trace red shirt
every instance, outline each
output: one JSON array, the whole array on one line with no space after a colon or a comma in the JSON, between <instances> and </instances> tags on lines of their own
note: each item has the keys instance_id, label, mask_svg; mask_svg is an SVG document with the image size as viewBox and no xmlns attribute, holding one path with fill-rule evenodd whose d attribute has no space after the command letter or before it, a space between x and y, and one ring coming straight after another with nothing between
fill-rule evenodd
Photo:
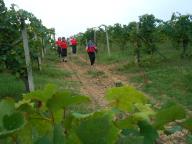
<instances>
[{"instance_id":1,"label":"red shirt","mask_svg":"<svg viewBox=\"0 0 192 144\"><path fill-rule=\"evenodd\" d=\"M96 46L91 46L87 48L87 52L96 52Z\"/></svg>"},{"instance_id":2,"label":"red shirt","mask_svg":"<svg viewBox=\"0 0 192 144\"><path fill-rule=\"evenodd\" d=\"M62 49L66 49L68 46L67 47L67 42L65 41L61 41L60 46Z\"/></svg>"},{"instance_id":3,"label":"red shirt","mask_svg":"<svg viewBox=\"0 0 192 144\"><path fill-rule=\"evenodd\" d=\"M75 46L73 45L77 45L77 40L73 38L73 39L70 40L71 44L71 45Z\"/></svg>"},{"instance_id":4,"label":"red shirt","mask_svg":"<svg viewBox=\"0 0 192 144\"><path fill-rule=\"evenodd\" d=\"M56 45L59 47L61 47L60 44L61 44L61 40L57 40L59 41L56 41Z\"/></svg>"}]
</instances>

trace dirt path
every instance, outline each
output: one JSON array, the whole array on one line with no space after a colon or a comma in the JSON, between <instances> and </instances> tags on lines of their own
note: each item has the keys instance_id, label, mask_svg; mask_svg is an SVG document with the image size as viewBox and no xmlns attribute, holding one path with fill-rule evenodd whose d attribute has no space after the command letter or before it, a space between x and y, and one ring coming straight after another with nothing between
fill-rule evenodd
<instances>
[{"instance_id":1,"label":"dirt path","mask_svg":"<svg viewBox=\"0 0 192 144\"><path fill-rule=\"evenodd\" d=\"M59 67L61 67L67 70L72 72L73 74L71 78L72 81L79 81L80 83L80 89L81 93L86 95L90 96L92 101L94 105L97 105L101 107L105 107L107 104L107 103L104 98L105 92L107 88L115 86L116 83L127 83L127 78L124 77L113 73L112 70L113 66L111 65L106 65L96 64L94 67L94 68L90 66L89 62L87 59L87 57L79 56L72 56L74 57L69 56L69 58L68 62L63 62L59 64Z\"/></svg>"}]
</instances>

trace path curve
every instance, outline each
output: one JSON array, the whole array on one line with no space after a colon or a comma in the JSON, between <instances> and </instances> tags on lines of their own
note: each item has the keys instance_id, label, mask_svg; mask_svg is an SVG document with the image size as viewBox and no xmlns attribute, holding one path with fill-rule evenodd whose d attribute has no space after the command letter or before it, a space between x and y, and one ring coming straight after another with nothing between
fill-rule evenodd
<instances>
[{"instance_id":1,"label":"path curve","mask_svg":"<svg viewBox=\"0 0 192 144\"><path fill-rule=\"evenodd\" d=\"M97 64L93 67L91 67L87 59L87 57L83 57L82 55L77 55L79 56L69 56L69 58L68 62L62 62L57 65L62 68L72 72L73 74L71 78L72 81L78 81L80 84L80 91L82 94L90 96L92 101L94 105L102 107L106 107L107 105L107 103L105 99L104 98L105 92L107 89L108 88L115 86L115 83L120 82L124 84L126 84L128 81L126 77L122 75L119 75L115 74L112 72L113 66L111 65ZM93 75L90 74L92 73Z\"/></svg>"}]
</instances>

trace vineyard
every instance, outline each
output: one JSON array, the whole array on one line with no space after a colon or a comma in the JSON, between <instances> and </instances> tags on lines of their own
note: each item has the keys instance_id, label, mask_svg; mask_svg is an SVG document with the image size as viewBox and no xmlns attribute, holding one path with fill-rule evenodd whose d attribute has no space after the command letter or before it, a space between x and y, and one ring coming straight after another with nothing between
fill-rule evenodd
<instances>
[{"instance_id":1,"label":"vineyard","mask_svg":"<svg viewBox=\"0 0 192 144\"><path fill-rule=\"evenodd\" d=\"M188 14L184 15L177 12L167 21L160 20L151 14L146 14L139 17L139 22L131 22L126 25L116 24L107 26L103 24L97 27L89 28L83 33L79 33L74 36L78 40L77 51L77 55L72 54L69 46L68 51L67 62L62 62L58 56L57 52L55 36L56 35L55 28L47 28L35 15L12 4L10 8L6 7L4 1L0 0L0 144L192 144L192 51L192 15ZM90 66L89 59L85 49L89 39L93 39L96 44L97 49L95 66Z\"/></svg>"}]
</instances>

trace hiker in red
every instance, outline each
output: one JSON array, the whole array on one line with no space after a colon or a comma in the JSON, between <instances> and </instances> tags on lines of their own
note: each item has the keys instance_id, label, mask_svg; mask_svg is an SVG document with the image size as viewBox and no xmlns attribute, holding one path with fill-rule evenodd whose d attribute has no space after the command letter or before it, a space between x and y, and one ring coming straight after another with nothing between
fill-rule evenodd
<instances>
[{"instance_id":1,"label":"hiker in red","mask_svg":"<svg viewBox=\"0 0 192 144\"><path fill-rule=\"evenodd\" d=\"M57 50L59 58L61 57L61 48L60 44L61 42L61 38L60 36L56 42L57 48Z\"/></svg>"},{"instance_id":2,"label":"hiker in red","mask_svg":"<svg viewBox=\"0 0 192 144\"><path fill-rule=\"evenodd\" d=\"M73 36L70 40L70 43L72 47L72 53L75 54L76 54L77 50L77 41Z\"/></svg>"},{"instance_id":3,"label":"hiker in red","mask_svg":"<svg viewBox=\"0 0 192 144\"><path fill-rule=\"evenodd\" d=\"M67 41L66 42L65 37L62 37L62 40L60 44L61 50L62 61L67 62L67 46L68 48Z\"/></svg>"},{"instance_id":4,"label":"hiker in red","mask_svg":"<svg viewBox=\"0 0 192 144\"><path fill-rule=\"evenodd\" d=\"M86 50L89 56L89 58L92 66L93 64L94 66L95 60L95 56L96 58L95 54L97 51L97 50L96 46L92 40L89 40L88 44L87 42Z\"/></svg>"}]
</instances>

